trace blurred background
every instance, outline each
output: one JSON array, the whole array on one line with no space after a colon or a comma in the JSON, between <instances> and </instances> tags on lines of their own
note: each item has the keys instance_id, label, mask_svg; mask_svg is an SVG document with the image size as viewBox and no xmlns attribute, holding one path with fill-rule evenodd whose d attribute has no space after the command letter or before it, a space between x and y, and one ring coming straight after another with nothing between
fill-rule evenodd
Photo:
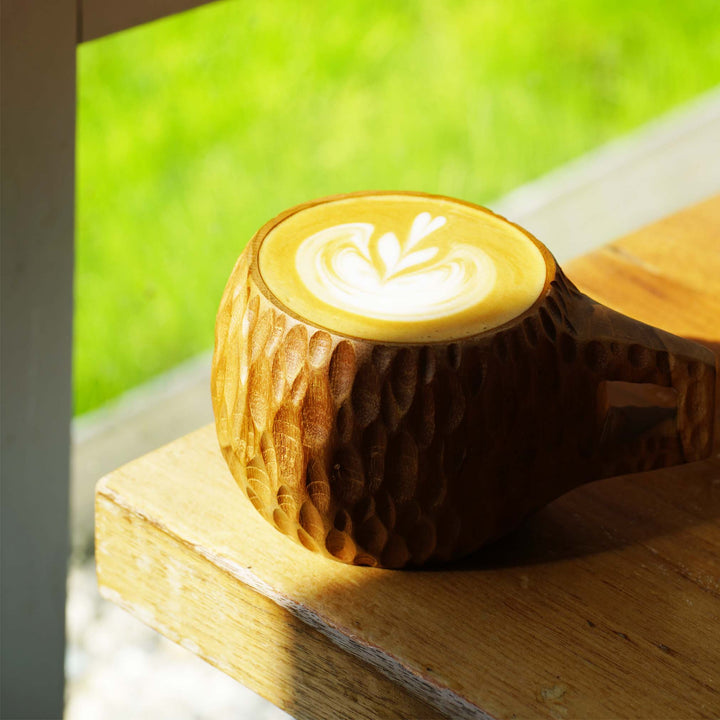
<instances>
[{"instance_id":1,"label":"blurred background","mask_svg":"<svg viewBox=\"0 0 720 720\"><path fill-rule=\"evenodd\" d=\"M97 597L92 572L92 486L100 475L125 461L210 419L207 379L216 308L235 260L255 230L280 211L314 197L363 189L406 189L440 193L487 205L527 224L562 260L669 211L720 189L707 140L720 144L720 5L716 0L680 3L663 0L517 0L382 2L347 0L341 3L274 0L265 3L217 2L177 16L81 45L78 51L77 261L75 278L73 532L76 563L70 577L68 674L70 718L155 717L277 717L274 710L186 651L171 645Z\"/></svg>"},{"instance_id":2,"label":"blurred background","mask_svg":"<svg viewBox=\"0 0 720 720\"><path fill-rule=\"evenodd\" d=\"M75 371L75 413L83 413L212 345L214 317L224 284L240 251L259 226L284 209L317 196L361 189L409 189L440 193L487 204L512 189L657 116L720 82L720 5L714 0L688 2L588 0L517 0L382 2L349 0L339 3L274 0L263 3L223 2L79 46L78 173Z\"/></svg>"}]
</instances>

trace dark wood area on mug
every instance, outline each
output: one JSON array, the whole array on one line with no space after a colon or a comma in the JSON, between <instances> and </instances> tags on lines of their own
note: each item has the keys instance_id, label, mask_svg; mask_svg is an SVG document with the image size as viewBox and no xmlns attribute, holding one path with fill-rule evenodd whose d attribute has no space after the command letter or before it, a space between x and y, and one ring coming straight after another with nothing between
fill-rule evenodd
<instances>
[{"instance_id":1,"label":"dark wood area on mug","mask_svg":"<svg viewBox=\"0 0 720 720\"><path fill-rule=\"evenodd\" d=\"M711 350L627 317L581 294L542 246L547 275L541 296L525 313L486 333L448 342L391 344L336 334L313 326L276 301L259 274L257 258L263 239L278 221L271 221L258 233L236 265L225 290L217 321L212 390L219 443L233 475L260 514L280 531L310 549L349 563L395 568L456 559L508 533L529 514L578 485L605 477L669 466L708 457L711 448L716 364ZM674 389L678 400L675 412L610 408L604 391L606 381L651 384ZM303 205L321 210L347 197L378 201L383 195L359 193ZM422 196L431 211L435 197Z\"/></svg>"},{"instance_id":2,"label":"dark wood area on mug","mask_svg":"<svg viewBox=\"0 0 720 720\"><path fill-rule=\"evenodd\" d=\"M720 462L717 456L701 462L608 479L579 487L537 512L508 537L448 569L404 572L349 566L324 559L288 541L261 518L237 488L217 447L214 428L207 427L119 470L99 483L97 499L97 562L102 591L165 634L188 647L299 718L369 717L589 717L666 718L716 717L720 709ZM566 265L567 275L580 289L615 309L720 351L720 200L719 196ZM657 383L655 371L643 375L641 382Z\"/></svg>"}]
</instances>

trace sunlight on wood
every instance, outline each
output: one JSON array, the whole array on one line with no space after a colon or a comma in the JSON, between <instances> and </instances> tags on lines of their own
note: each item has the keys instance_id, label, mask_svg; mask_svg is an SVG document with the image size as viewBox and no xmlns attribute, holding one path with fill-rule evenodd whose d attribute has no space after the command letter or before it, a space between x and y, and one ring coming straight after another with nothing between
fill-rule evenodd
<instances>
[{"instance_id":1,"label":"sunlight on wood","mask_svg":"<svg viewBox=\"0 0 720 720\"><path fill-rule=\"evenodd\" d=\"M598 482L573 491L538 513L505 541L452 568L419 572L397 572L347 566L317 556L290 542L263 520L236 487L220 455L211 425L120 469L100 482L97 493L97 561L101 591L155 628L193 650L298 718L445 716L454 718L523 716L580 717L655 717L659 708L677 718L717 704L717 689L709 670L720 663L720 629L710 620L720 612L720 459ZM663 262L635 250L632 263L622 255L641 233L569 265L568 274L582 287L620 310L719 346L720 279L704 259L720 239L720 196L646 231L657 236L673 225L695 270L691 284L665 273Z\"/></svg>"}]
</instances>

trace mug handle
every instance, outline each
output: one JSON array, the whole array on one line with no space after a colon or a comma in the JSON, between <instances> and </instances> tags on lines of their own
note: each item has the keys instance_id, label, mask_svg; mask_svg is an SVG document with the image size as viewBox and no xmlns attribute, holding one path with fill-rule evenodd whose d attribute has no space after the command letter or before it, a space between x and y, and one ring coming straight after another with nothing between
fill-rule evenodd
<instances>
[{"instance_id":1,"label":"mug handle","mask_svg":"<svg viewBox=\"0 0 720 720\"><path fill-rule=\"evenodd\" d=\"M585 363L598 381L598 428L602 478L681 464L706 458L712 453L717 368L715 354L709 349L697 343L635 320L587 298L589 302L588 335L583 349ZM643 396L642 404L622 404L622 394L629 395L633 390ZM653 402L661 395L664 402Z\"/></svg>"}]
</instances>

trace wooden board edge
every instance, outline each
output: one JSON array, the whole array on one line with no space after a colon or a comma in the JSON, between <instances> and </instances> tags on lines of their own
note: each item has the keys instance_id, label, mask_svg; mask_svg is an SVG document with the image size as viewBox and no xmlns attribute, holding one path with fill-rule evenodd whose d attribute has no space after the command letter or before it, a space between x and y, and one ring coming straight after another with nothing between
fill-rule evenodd
<instances>
[{"instance_id":1,"label":"wooden board edge","mask_svg":"<svg viewBox=\"0 0 720 720\"><path fill-rule=\"evenodd\" d=\"M443 705L436 696L430 705L412 688L391 678L375 663L359 657L301 617L236 576L237 568L227 563L218 563L145 515L127 506L109 486L112 474L99 482L96 494L96 558L99 588L102 596L120 606L149 626L194 653L297 718L312 720L342 716L351 706L354 718L433 718L458 717L491 718L477 708L460 716L455 713L456 701ZM211 610L227 617L234 606L253 608L249 614L238 613L246 623L235 639L250 642L250 653L243 645L243 663L231 662L217 649L228 647L228 626L217 620L206 622L204 615ZM282 663L282 655L291 659L292 676L274 684L268 680ZM266 618L261 652L252 653L252 635L257 632L258 618ZM194 590L199 586L214 589L202 599ZM272 635L277 652L268 652L268 635ZM333 671L315 671L320 660ZM232 629L237 633L239 620L235 616Z\"/></svg>"},{"instance_id":2,"label":"wooden board edge","mask_svg":"<svg viewBox=\"0 0 720 720\"><path fill-rule=\"evenodd\" d=\"M155 519L148 516L126 501L112 486L115 474L132 474L135 462L142 462L141 458L121 469L102 478L98 483L96 491L96 559L101 538L97 536L99 505L100 498L105 498L115 506L142 519L192 551L196 557L223 571L238 584L262 596L284 610L306 626L318 632L343 652L379 671L396 686L404 689L410 696L419 698L429 706L451 712L451 717L461 720L465 718L492 720L491 716L450 688L439 684L403 664L400 660L380 647L362 641L349 630L341 627L293 598L279 592L255 573L251 567L244 567L202 545L191 545L182 537ZM215 429L211 423L191 434L198 436ZM142 476L147 474L143 469Z\"/></svg>"}]
</instances>

